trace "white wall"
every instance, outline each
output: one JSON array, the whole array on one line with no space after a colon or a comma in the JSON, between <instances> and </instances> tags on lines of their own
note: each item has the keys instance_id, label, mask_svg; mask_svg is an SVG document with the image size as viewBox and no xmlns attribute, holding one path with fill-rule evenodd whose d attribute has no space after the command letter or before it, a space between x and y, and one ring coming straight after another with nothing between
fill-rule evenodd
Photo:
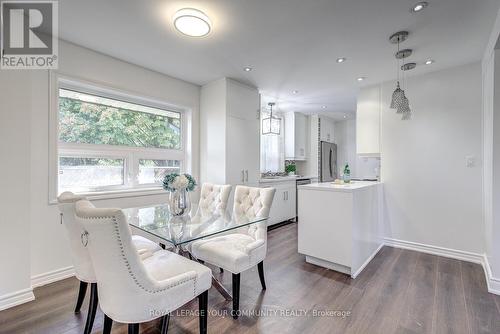
<instances>
[{"instance_id":1,"label":"white wall","mask_svg":"<svg viewBox=\"0 0 500 334\"><path fill-rule=\"evenodd\" d=\"M30 288L30 214L29 210L30 202L30 128L31 98L30 71L1 71L0 78L0 155L1 159L0 168L0 268L0 309L7 307L12 303L26 301L33 297L30 291L21 291ZM7 300L1 297L18 292L18 296L12 296Z\"/></svg>"},{"instance_id":2,"label":"white wall","mask_svg":"<svg viewBox=\"0 0 500 334\"><path fill-rule=\"evenodd\" d=\"M482 173L481 168L482 150L481 103L481 68L479 62L424 75L409 77L406 92L415 115L411 121L401 121L401 117L388 107L395 82L382 83L381 161L385 198L384 204L386 237L477 253L485 252L484 229L482 221ZM475 167L466 168L465 156L474 156L476 160Z\"/></svg>"},{"instance_id":3,"label":"white wall","mask_svg":"<svg viewBox=\"0 0 500 334\"><path fill-rule=\"evenodd\" d=\"M57 207L49 204L48 178L49 122L49 76L47 71L2 71L0 78L0 90L2 94L0 107L2 120L0 126L2 156L17 160L16 164L0 164L2 178L1 211L9 213L2 216L2 239L8 237L7 241L1 243L2 250L0 260L0 268L15 268L15 270L2 270L0 285L0 303L4 294L26 288L30 288L30 278L39 276L71 266L68 246L63 226L59 224L59 216ZM192 131L188 134L188 141L191 145L192 175L199 179L199 102L200 90L199 86L133 65L62 41L59 46L59 73L136 94L164 101L191 110ZM129 207L151 203L161 203L166 201L166 195L154 195L102 201L96 201L97 206ZM196 193L192 201L197 200Z\"/></svg>"}]
</instances>

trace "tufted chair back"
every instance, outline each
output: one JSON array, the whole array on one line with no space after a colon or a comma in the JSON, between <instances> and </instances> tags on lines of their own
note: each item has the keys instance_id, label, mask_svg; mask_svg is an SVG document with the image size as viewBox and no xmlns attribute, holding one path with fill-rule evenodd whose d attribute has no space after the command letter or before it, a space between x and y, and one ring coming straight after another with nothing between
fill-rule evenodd
<instances>
[{"instance_id":1,"label":"tufted chair back","mask_svg":"<svg viewBox=\"0 0 500 334\"><path fill-rule=\"evenodd\" d=\"M210 183L204 183L201 189L199 205L197 215L205 216L207 215L218 214L222 215L226 212L228 199L231 191L231 185L217 185Z\"/></svg>"},{"instance_id":2,"label":"tufted chair back","mask_svg":"<svg viewBox=\"0 0 500 334\"><path fill-rule=\"evenodd\" d=\"M235 189L235 193L233 209L233 219L242 219L267 218L269 215L275 192L275 188L262 188L242 186L238 185ZM254 224L248 227L247 232L253 239L267 241L267 224L265 222L258 224Z\"/></svg>"},{"instance_id":3,"label":"tufted chair back","mask_svg":"<svg viewBox=\"0 0 500 334\"><path fill-rule=\"evenodd\" d=\"M96 208L89 202L84 199L76 203L76 219L82 226L87 234L85 239L93 264L97 279L100 306L104 313L117 322L136 323L147 321L151 319L152 305L167 290L172 291L172 297L180 295L186 290L193 292L196 287L196 272L192 271L178 275L176 282L170 282L170 279L158 281L149 276L132 242L132 237L126 217L120 209L106 208ZM181 306L176 304L176 298L169 298L164 302L170 305L161 312L169 312Z\"/></svg>"},{"instance_id":4,"label":"tufted chair back","mask_svg":"<svg viewBox=\"0 0 500 334\"><path fill-rule=\"evenodd\" d=\"M89 283L95 283L96 281L95 275L90 256L87 249L82 245L81 238L83 230L80 224L76 221L75 212L75 208L76 202L85 198L85 197L76 195L71 192L63 192L58 198L58 207L63 216L62 218L70 243L70 247L72 260L75 270L76 277L81 281Z\"/></svg>"}]
</instances>

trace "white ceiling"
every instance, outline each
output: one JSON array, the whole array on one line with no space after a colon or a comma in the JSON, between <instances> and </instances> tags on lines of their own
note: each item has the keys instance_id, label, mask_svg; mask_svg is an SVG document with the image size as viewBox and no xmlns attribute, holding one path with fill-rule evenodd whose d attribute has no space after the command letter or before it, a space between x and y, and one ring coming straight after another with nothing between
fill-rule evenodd
<instances>
[{"instance_id":1,"label":"white ceiling","mask_svg":"<svg viewBox=\"0 0 500 334\"><path fill-rule=\"evenodd\" d=\"M409 60L419 63L412 75L441 69L480 60L488 40L499 5L499 0L429 0L429 6L419 14L410 13L409 8L419 0L202 0L195 1L138 0L65 0L60 2L60 35L64 39L132 63L200 85L224 76L253 84L265 95L277 99L280 109L307 112L325 112L335 118L354 115L357 90L362 86L393 79L396 75L395 47L388 42L388 36L399 30L410 30L410 38L401 46L415 49ZM204 38L189 38L177 32L173 27L171 18L179 8L192 7L204 11L212 21L212 32ZM427 67L421 64L428 58L435 59L436 63ZM336 57L347 57L347 62L340 64L336 63ZM368 77L361 84L355 80L358 76ZM244 66L252 66L254 71L243 72ZM292 90L298 90L299 94L293 95Z\"/></svg>"}]
</instances>

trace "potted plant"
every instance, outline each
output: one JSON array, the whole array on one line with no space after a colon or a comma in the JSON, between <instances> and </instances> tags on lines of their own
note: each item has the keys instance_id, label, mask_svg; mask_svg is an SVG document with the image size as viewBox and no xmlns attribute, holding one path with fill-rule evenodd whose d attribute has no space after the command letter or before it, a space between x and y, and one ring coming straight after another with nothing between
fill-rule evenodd
<instances>
[{"instance_id":1,"label":"potted plant","mask_svg":"<svg viewBox=\"0 0 500 334\"><path fill-rule=\"evenodd\" d=\"M170 193L168 206L169 204L170 213L174 216L184 216L189 214L191 207L191 203L189 193L194 190L196 186L196 182L194 178L189 174L186 173L182 174L173 173L165 175L163 182L163 188Z\"/></svg>"},{"instance_id":2,"label":"potted plant","mask_svg":"<svg viewBox=\"0 0 500 334\"><path fill-rule=\"evenodd\" d=\"M285 166L285 171L288 175L293 176L291 175L295 175L296 171L296 165L294 164L289 164Z\"/></svg>"}]
</instances>

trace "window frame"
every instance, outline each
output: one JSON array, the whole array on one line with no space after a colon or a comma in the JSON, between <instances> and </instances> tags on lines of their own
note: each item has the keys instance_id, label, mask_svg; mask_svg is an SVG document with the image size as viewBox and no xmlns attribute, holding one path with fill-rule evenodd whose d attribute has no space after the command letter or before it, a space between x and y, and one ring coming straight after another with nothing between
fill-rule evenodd
<instances>
[{"instance_id":1,"label":"window frame","mask_svg":"<svg viewBox=\"0 0 500 334\"><path fill-rule=\"evenodd\" d=\"M128 92L105 85L65 76L49 70L49 84L50 88L49 107L50 112L49 119L50 124L49 129L49 204L56 204L59 191L59 156L82 157L104 157L124 159L124 185L102 187L91 191L78 193L86 196L91 199L102 199L128 197L159 194L164 193L161 185L156 183L139 184L139 159L180 160L180 172L190 172L191 168L189 140L188 136L191 124L190 109L179 107L166 102L139 94ZM88 94L100 96L121 101L178 113L180 114L181 128L181 138L180 149L167 149L111 145L68 143L59 142L59 89L65 89Z\"/></svg>"}]
</instances>

